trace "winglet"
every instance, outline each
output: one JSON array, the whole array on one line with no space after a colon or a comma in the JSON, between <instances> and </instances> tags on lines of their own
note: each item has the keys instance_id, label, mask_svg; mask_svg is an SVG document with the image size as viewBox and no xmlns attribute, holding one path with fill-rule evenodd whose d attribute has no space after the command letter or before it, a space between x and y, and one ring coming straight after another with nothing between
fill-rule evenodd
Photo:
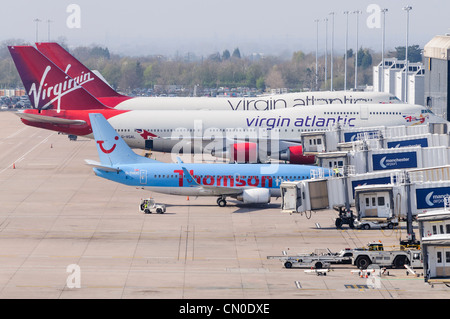
<instances>
[{"instance_id":1,"label":"winglet","mask_svg":"<svg viewBox=\"0 0 450 319\"><path fill-rule=\"evenodd\" d=\"M184 181L186 182L189 187L194 187L201 186L200 184L196 182L195 178L189 172L185 167L182 167L183 173L184 173L183 176Z\"/></svg>"}]
</instances>

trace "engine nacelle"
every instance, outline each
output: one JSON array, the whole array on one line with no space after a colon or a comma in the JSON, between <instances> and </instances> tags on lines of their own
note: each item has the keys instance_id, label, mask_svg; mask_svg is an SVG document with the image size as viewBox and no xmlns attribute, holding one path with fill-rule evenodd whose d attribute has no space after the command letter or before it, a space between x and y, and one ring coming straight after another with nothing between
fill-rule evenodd
<instances>
[{"instance_id":1,"label":"engine nacelle","mask_svg":"<svg viewBox=\"0 0 450 319\"><path fill-rule=\"evenodd\" d=\"M258 147L257 143L243 142L245 143L237 143L230 145L229 150L214 150L211 152L212 156L226 158L233 162L240 163L258 163Z\"/></svg>"},{"instance_id":2,"label":"engine nacelle","mask_svg":"<svg viewBox=\"0 0 450 319\"><path fill-rule=\"evenodd\" d=\"M245 204L263 204L270 203L271 196L270 195L270 190L266 188L257 188L253 189L247 189L243 191L242 195L238 196L237 199L241 201Z\"/></svg>"},{"instance_id":3,"label":"engine nacelle","mask_svg":"<svg viewBox=\"0 0 450 319\"><path fill-rule=\"evenodd\" d=\"M314 155L309 155L307 156L303 155L302 147L303 146L299 145L298 146L294 146L288 147L287 151L280 154L280 159L288 161L292 164L314 164L316 159Z\"/></svg>"},{"instance_id":4,"label":"engine nacelle","mask_svg":"<svg viewBox=\"0 0 450 319\"><path fill-rule=\"evenodd\" d=\"M258 148L256 143L251 143L245 142L247 143L239 143L233 144L231 150L230 159L238 163L256 163L258 160Z\"/></svg>"}]
</instances>

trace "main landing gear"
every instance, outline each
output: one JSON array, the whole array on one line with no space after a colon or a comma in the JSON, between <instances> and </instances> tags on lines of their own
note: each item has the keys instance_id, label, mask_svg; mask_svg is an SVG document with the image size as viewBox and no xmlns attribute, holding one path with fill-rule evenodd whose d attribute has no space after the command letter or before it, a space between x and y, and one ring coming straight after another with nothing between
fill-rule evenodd
<instances>
[{"instance_id":1,"label":"main landing gear","mask_svg":"<svg viewBox=\"0 0 450 319\"><path fill-rule=\"evenodd\" d=\"M225 207L227 203L225 197L222 196L217 199L217 203L219 207Z\"/></svg>"}]
</instances>

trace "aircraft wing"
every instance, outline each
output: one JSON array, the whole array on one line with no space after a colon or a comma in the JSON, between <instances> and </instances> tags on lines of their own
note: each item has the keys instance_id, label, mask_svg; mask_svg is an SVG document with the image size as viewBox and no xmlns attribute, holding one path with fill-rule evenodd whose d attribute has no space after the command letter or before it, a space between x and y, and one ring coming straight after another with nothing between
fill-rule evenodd
<instances>
[{"instance_id":1,"label":"aircraft wing","mask_svg":"<svg viewBox=\"0 0 450 319\"><path fill-rule=\"evenodd\" d=\"M183 176L184 181L186 182L189 187L197 187L212 195L238 195L242 193L243 189L241 188L223 187L217 186L203 185L198 183L185 167L182 167L184 173Z\"/></svg>"},{"instance_id":2,"label":"aircraft wing","mask_svg":"<svg viewBox=\"0 0 450 319\"><path fill-rule=\"evenodd\" d=\"M82 120L72 120L68 119L42 115L25 113L20 111L15 113L16 115L25 120L33 122L37 122L53 124L60 125L82 125L86 124L86 121Z\"/></svg>"}]
</instances>

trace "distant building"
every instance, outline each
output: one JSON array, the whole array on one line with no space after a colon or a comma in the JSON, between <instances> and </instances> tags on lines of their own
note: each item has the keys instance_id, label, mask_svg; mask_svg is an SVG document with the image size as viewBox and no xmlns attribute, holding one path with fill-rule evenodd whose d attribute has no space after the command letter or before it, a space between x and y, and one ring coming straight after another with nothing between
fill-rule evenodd
<instances>
[{"instance_id":1,"label":"distant building","mask_svg":"<svg viewBox=\"0 0 450 319\"><path fill-rule=\"evenodd\" d=\"M413 63L409 62L408 65L408 91L405 90L405 76L406 64L400 72L395 72L395 94L400 100L405 101L405 96L407 93L407 103L414 104L424 105L424 96L423 65L421 62Z\"/></svg>"},{"instance_id":2,"label":"distant building","mask_svg":"<svg viewBox=\"0 0 450 319\"><path fill-rule=\"evenodd\" d=\"M408 94L407 102L413 104L424 105L424 68L422 62L414 63L408 63L408 89L406 93L405 86L406 62L403 60L399 60L395 58L386 58L384 61L384 69L381 61L377 66L373 67L373 81L374 85L373 90L376 92L384 92L392 94L402 101L405 101L405 95Z\"/></svg>"},{"instance_id":3,"label":"distant building","mask_svg":"<svg viewBox=\"0 0 450 319\"><path fill-rule=\"evenodd\" d=\"M408 103L412 104L425 105L424 99L425 71L422 64L422 67L416 71L409 75L409 79L408 84L409 84L408 91Z\"/></svg>"},{"instance_id":4,"label":"distant building","mask_svg":"<svg viewBox=\"0 0 450 319\"><path fill-rule=\"evenodd\" d=\"M384 70L389 68L395 63L397 59L395 58L385 58L384 61L384 68L382 67L383 61L381 61L378 65L373 67L373 88L374 92L385 92L384 89L384 83L383 79L384 75Z\"/></svg>"},{"instance_id":5,"label":"distant building","mask_svg":"<svg viewBox=\"0 0 450 319\"><path fill-rule=\"evenodd\" d=\"M24 96L25 94L25 90L23 89L0 89L0 96L4 96L9 97L18 96L16 97Z\"/></svg>"},{"instance_id":6,"label":"distant building","mask_svg":"<svg viewBox=\"0 0 450 319\"><path fill-rule=\"evenodd\" d=\"M424 52L425 83L424 96L424 102L435 114L440 115L447 120L450 120L450 102L448 98L450 87L450 83L449 79L450 75L449 68L450 70L450 34L436 36L424 46Z\"/></svg>"},{"instance_id":7,"label":"distant building","mask_svg":"<svg viewBox=\"0 0 450 319\"><path fill-rule=\"evenodd\" d=\"M402 71L405 67L405 61L395 59L393 63L388 67L385 68L383 74L384 85L383 92L390 93L397 96L400 100L401 98L402 97L396 95L396 75L398 72L402 72Z\"/></svg>"}]
</instances>

